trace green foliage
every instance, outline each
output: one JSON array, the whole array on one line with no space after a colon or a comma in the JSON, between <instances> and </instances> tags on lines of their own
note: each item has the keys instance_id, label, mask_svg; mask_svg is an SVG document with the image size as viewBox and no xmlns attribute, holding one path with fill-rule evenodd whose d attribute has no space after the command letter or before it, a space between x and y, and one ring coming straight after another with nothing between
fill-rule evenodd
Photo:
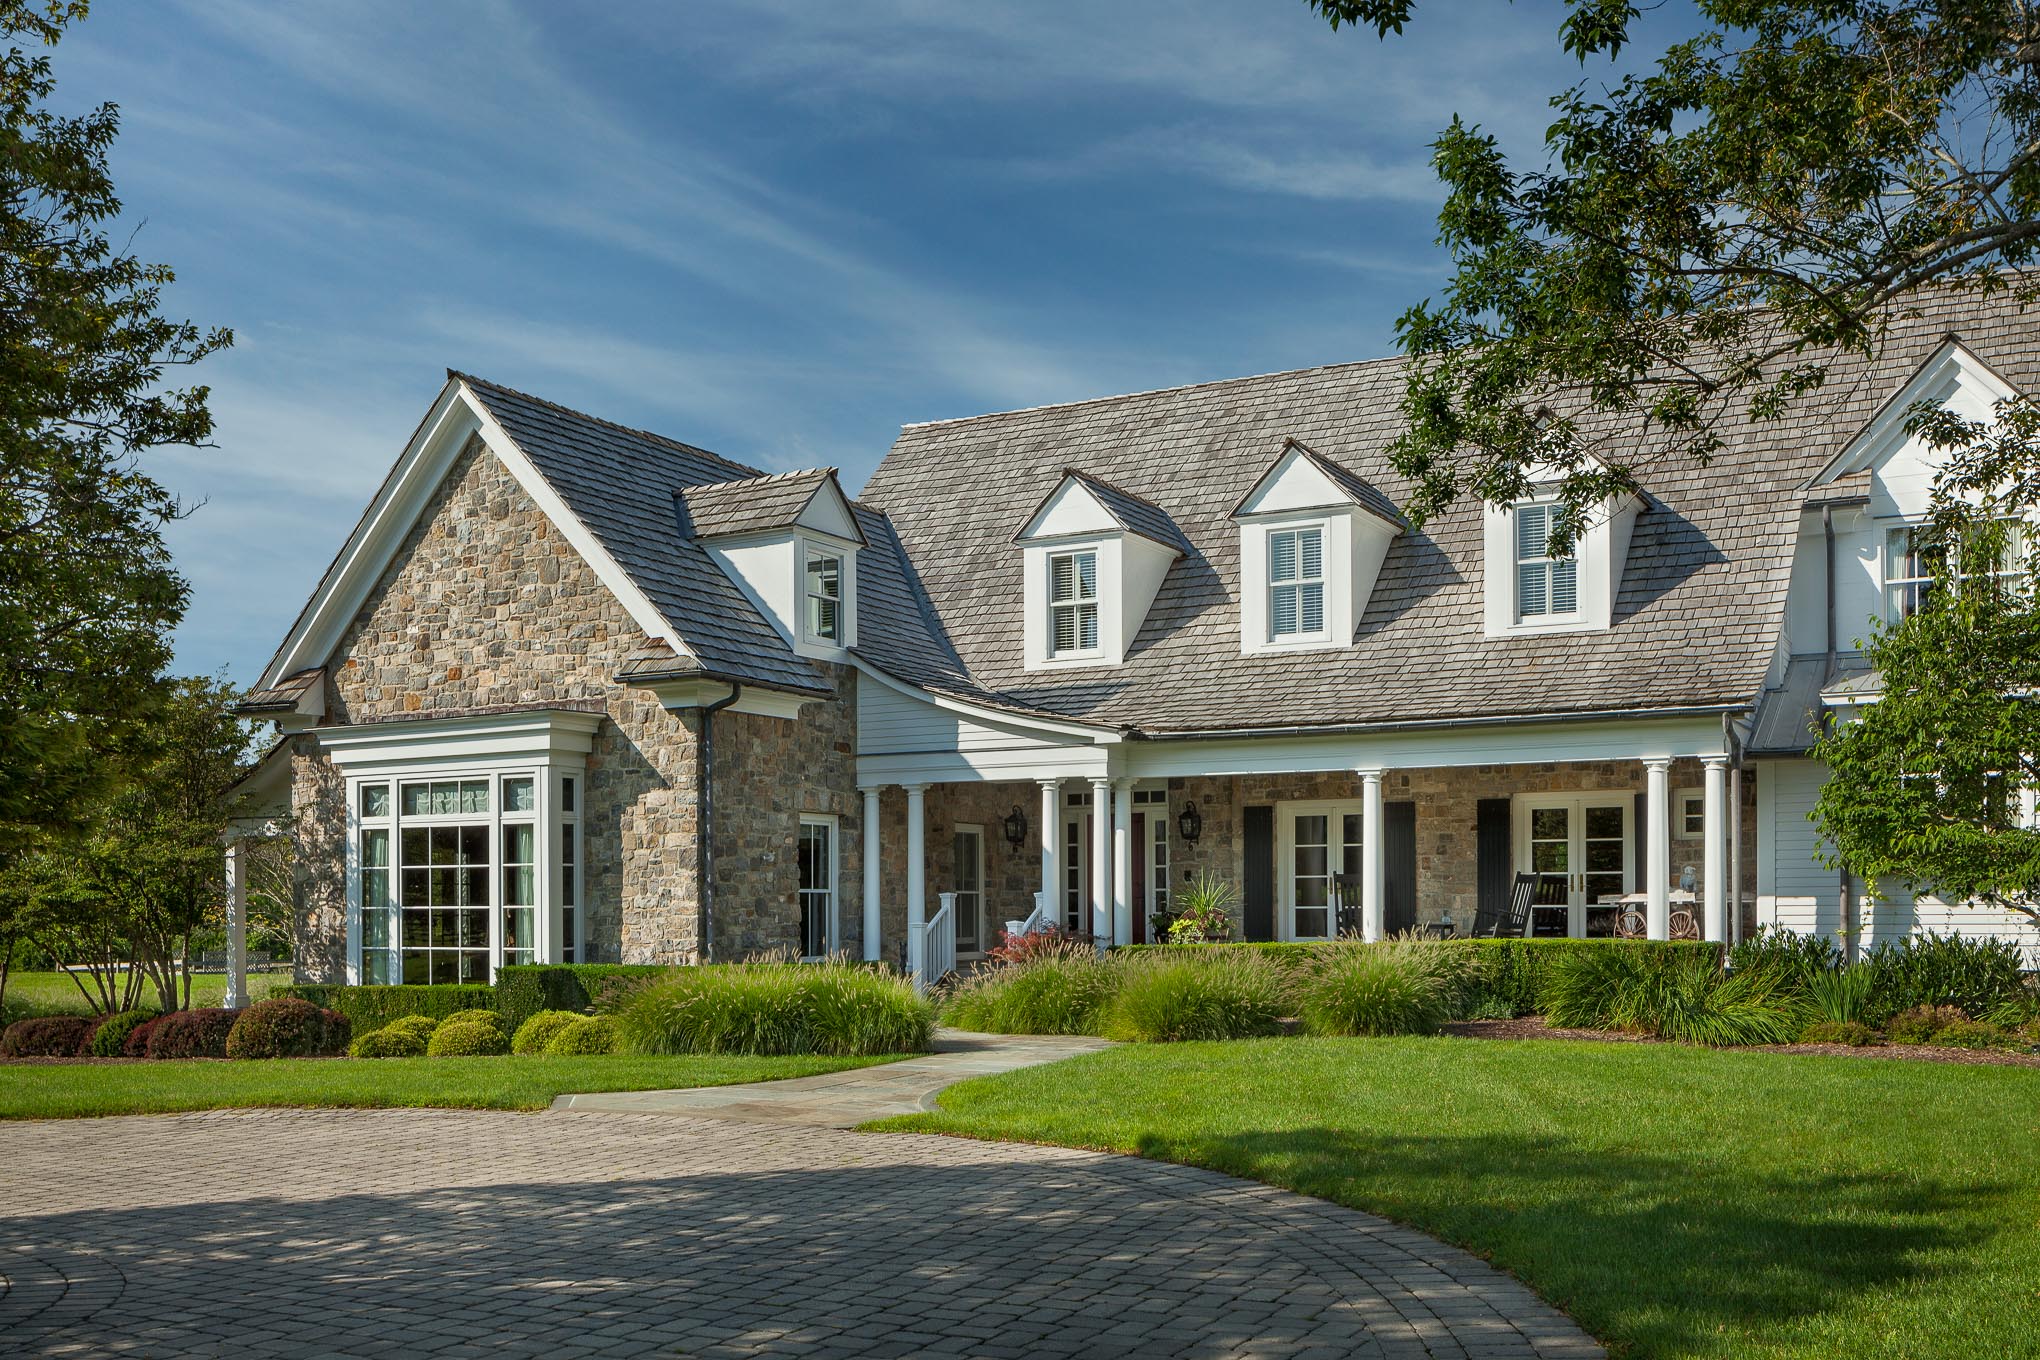
<instances>
[{"instance_id":1,"label":"green foliage","mask_svg":"<svg viewBox=\"0 0 2040 1360\"><path fill-rule=\"evenodd\" d=\"M1995 1025L1982 1021L1963 1019L1951 1022L1934 1033L1926 1042L1933 1046L1983 1050L2019 1048L2020 1040Z\"/></svg>"},{"instance_id":2,"label":"green foliage","mask_svg":"<svg viewBox=\"0 0 2040 1360\"><path fill-rule=\"evenodd\" d=\"M272 996L241 1011L228 1034L225 1049L227 1057L241 1059L289 1058L334 1055L347 1050L352 1026L347 1017L339 1012L322 1008L298 998Z\"/></svg>"},{"instance_id":3,"label":"green foliage","mask_svg":"<svg viewBox=\"0 0 2040 1360\"><path fill-rule=\"evenodd\" d=\"M687 967L626 991L612 1005L624 1053L823 1054L850 1056L919 1051L929 1046L934 1008L902 978L843 962L809 964L773 962Z\"/></svg>"},{"instance_id":4,"label":"green foliage","mask_svg":"<svg viewBox=\"0 0 2040 1360\"><path fill-rule=\"evenodd\" d=\"M379 1029L360 1035L349 1047L350 1056L358 1058L392 1058L425 1056L432 1036L440 1022L432 1017L413 1015L400 1018Z\"/></svg>"},{"instance_id":5,"label":"green foliage","mask_svg":"<svg viewBox=\"0 0 2040 1360\"><path fill-rule=\"evenodd\" d=\"M564 1010L546 1010L535 1013L518 1025L512 1038L511 1052L517 1055L528 1056L545 1052L554 1036L567 1026L585 1017L576 1012Z\"/></svg>"},{"instance_id":6,"label":"green foliage","mask_svg":"<svg viewBox=\"0 0 2040 1360\"><path fill-rule=\"evenodd\" d=\"M1376 945L1343 944L1321 955L1302 989L1301 1017L1308 1032L1321 1035L1378 1036L1434 1033L1457 1009L1469 957L1464 951L1450 952L1415 943L1397 941Z\"/></svg>"},{"instance_id":7,"label":"green foliage","mask_svg":"<svg viewBox=\"0 0 2040 1360\"><path fill-rule=\"evenodd\" d=\"M1116 989L1120 970L1087 945L1061 940L1052 946L1035 949L1019 961L981 971L958 982L940 1006L943 1023L976 1032L1014 1034L1097 1034L1103 1011Z\"/></svg>"},{"instance_id":8,"label":"green foliage","mask_svg":"<svg viewBox=\"0 0 2040 1360\"><path fill-rule=\"evenodd\" d=\"M1263 954L1252 950L1170 949L1131 955L1115 964L1121 971L1120 985L1103 1019L1105 1036L1139 1043L1252 1037L1279 1033L1279 1019L1290 1011L1285 975Z\"/></svg>"},{"instance_id":9,"label":"green foliage","mask_svg":"<svg viewBox=\"0 0 2040 1360\"><path fill-rule=\"evenodd\" d=\"M671 969L664 965L575 964L571 965L510 965L498 969L494 987L495 1007L502 1016L506 1028L515 1032L529 1017L543 1010L559 1010L582 1013L604 1001L609 990L667 974Z\"/></svg>"},{"instance_id":10,"label":"green foliage","mask_svg":"<svg viewBox=\"0 0 2040 1360\"><path fill-rule=\"evenodd\" d=\"M1823 1019L1804 1026L1797 1041L1808 1044L1833 1044L1854 1047L1867 1046L1878 1042L1880 1036L1874 1029L1858 1021Z\"/></svg>"},{"instance_id":11,"label":"green foliage","mask_svg":"<svg viewBox=\"0 0 2040 1360\"><path fill-rule=\"evenodd\" d=\"M1841 1024L1861 1022L1871 1010L1876 980L1874 971L1866 966L1838 968L1814 974L1808 978L1805 993L1808 1005L1823 1021Z\"/></svg>"},{"instance_id":12,"label":"green foliage","mask_svg":"<svg viewBox=\"0 0 2040 1360\"><path fill-rule=\"evenodd\" d=\"M619 1051L620 1037L613 1017L604 1016L578 1016L551 1037L544 1052L549 1056L596 1056L614 1054Z\"/></svg>"},{"instance_id":13,"label":"green foliage","mask_svg":"<svg viewBox=\"0 0 2040 1360\"><path fill-rule=\"evenodd\" d=\"M1556 1027L1601 1030L1618 1028L1624 991L1640 984L1650 970L1663 967L1639 952L1609 949L1568 953L1554 962L1541 988L1540 1000L1545 1021Z\"/></svg>"},{"instance_id":14,"label":"green foliage","mask_svg":"<svg viewBox=\"0 0 2040 1360\"><path fill-rule=\"evenodd\" d=\"M1614 949L1571 953L1556 962L1546 987L1545 1018L1554 1025L1568 1028L1615 1029L1713 1046L1788 1043L1803 1026L1805 1012L1787 975L1762 969L1727 974L1703 961L1670 953Z\"/></svg>"},{"instance_id":15,"label":"green foliage","mask_svg":"<svg viewBox=\"0 0 2040 1360\"><path fill-rule=\"evenodd\" d=\"M271 995L295 997L348 1016L355 1034L364 1034L384 1027L398 1018L415 1015L442 1019L467 1009L492 1009L493 993L488 986L471 984L364 986L300 984L276 988Z\"/></svg>"},{"instance_id":16,"label":"green foliage","mask_svg":"<svg viewBox=\"0 0 2040 1360\"><path fill-rule=\"evenodd\" d=\"M123 1056L123 1048L130 1034L141 1025L158 1017L162 1013L148 1008L109 1014L99 1021L92 1035L86 1056L111 1058Z\"/></svg>"},{"instance_id":17,"label":"green foliage","mask_svg":"<svg viewBox=\"0 0 2040 1360\"><path fill-rule=\"evenodd\" d=\"M428 1041L426 1051L429 1057L495 1056L509 1054L511 1043L494 1011L467 1011L451 1016L437 1025Z\"/></svg>"},{"instance_id":18,"label":"green foliage","mask_svg":"<svg viewBox=\"0 0 2040 1360\"><path fill-rule=\"evenodd\" d=\"M1727 965L1731 972L1770 972L1780 975L1798 988L1808 987L1816 976L1838 969L1842 966L1842 952L1832 939L1823 935L1799 934L1783 927L1764 926L1755 934L1738 943L1729 951Z\"/></svg>"},{"instance_id":19,"label":"green foliage","mask_svg":"<svg viewBox=\"0 0 2040 1360\"><path fill-rule=\"evenodd\" d=\"M89 1039L93 1021L83 1016L51 1016L32 1018L16 1022L0 1033L0 1057L76 1057Z\"/></svg>"},{"instance_id":20,"label":"green foliage","mask_svg":"<svg viewBox=\"0 0 2040 1360\"><path fill-rule=\"evenodd\" d=\"M1232 884L1206 871L1199 871L1177 898L1175 904L1175 918L1170 927L1169 942L1177 944L1223 941L1231 937L1233 929L1233 912L1237 902L1237 892Z\"/></svg>"},{"instance_id":21,"label":"green foliage","mask_svg":"<svg viewBox=\"0 0 2040 1360\"><path fill-rule=\"evenodd\" d=\"M1871 1000L1862 1018L1876 1025L1903 1010L1924 1006L1954 1006L1971 1015L1989 1015L2001 1004L2030 996L2017 947L2007 941L1927 932L1875 947L1861 964L1872 973Z\"/></svg>"},{"instance_id":22,"label":"green foliage","mask_svg":"<svg viewBox=\"0 0 2040 1360\"><path fill-rule=\"evenodd\" d=\"M1891 1043L1913 1045L1929 1043L1940 1032L1952 1025L1965 1022L1970 1018L1958 1007L1941 1005L1915 1005L1891 1017L1885 1028Z\"/></svg>"}]
</instances>

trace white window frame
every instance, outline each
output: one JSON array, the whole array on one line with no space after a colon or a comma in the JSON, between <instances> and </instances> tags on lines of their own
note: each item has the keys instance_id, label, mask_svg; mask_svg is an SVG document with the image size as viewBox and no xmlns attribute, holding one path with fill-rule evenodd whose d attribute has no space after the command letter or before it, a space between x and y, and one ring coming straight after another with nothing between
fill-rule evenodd
<instances>
[{"instance_id":1,"label":"white window frame","mask_svg":"<svg viewBox=\"0 0 2040 1360\"><path fill-rule=\"evenodd\" d=\"M1268 641L1271 645L1328 642L1331 636L1327 559L1330 535L1327 523L1319 521L1268 527L1265 535ZM1276 578L1276 543L1283 538L1295 539L1296 576L1280 580ZM1297 591L1296 628L1288 631L1279 630L1277 598L1285 590ZM1312 587L1316 588L1320 626L1315 629L1302 628L1304 592ZM1306 536L1315 537L1319 568L1314 575L1304 573L1303 547Z\"/></svg>"},{"instance_id":2,"label":"white window frame","mask_svg":"<svg viewBox=\"0 0 2040 1360\"><path fill-rule=\"evenodd\" d=\"M1906 521L1887 525L1881 548L1881 570L1884 614L1888 622L1896 624L1916 611L1933 579L1933 571L1922 562L1916 566L1917 574L1900 576L1896 573L1900 563L1915 556L1911 536L1928 526L1925 521ZM1992 575L1999 578L2017 578L2021 572L2030 528L2023 521L2006 520L2011 536L2006 546L2005 560ZM1901 604L1901 590L1910 594L1909 603Z\"/></svg>"},{"instance_id":3,"label":"white window frame","mask_svg":"<svg viewBox=\"0 0 2040 1360\"><path fill-rule=\"evenodd\" d=\"M801 587L802 604L801 625L804 641L818 646L843 647L847 629L848 600L844 585L847 559L842 552L809 544L803 549ZM832 564L835 575L835 592L833 596L815 591L812 568L821 563ZM825 604L835 605L835 623L832 631L825 632L816 626L817 611Z\"/></svg>"},{"instance_id":4,"label":"white window frame","mask_svg":"<svg viewBox=\"0 0 2040 1360\"><path fill-rule=\"evenodd\" d=\"M957 892L958 911L955 937L959 956L977 957L984 953L988 945L984 907L987 893L986 872L985 827L981 824L959 822L951 825L952 855L956 838L967 834L975 839L975 855L976 899L971 945L966 947L961 923L963 919L961 902L965 892L960 879L953 879L952 886ZM952 864L952 875L956 867Z\"/></svg>"},{"instance_id":5,"label":"white window frame","mask_svg":"<svg viewBox=\"0 0 2040 1360\"><path fill-rule=\"evenodd\" d=\"M841 839L839 820L834 814L801 813L798 834L804 840L811 828L827 831L827 861L824 885L818 888L801 888L798 880L799 850L796 854L796 930L800 929L800 918L805 916L807 903L801 899L812 894L818 896L823 914L823 950L821 954L807 954L805 930L801 931L799 944L804 961L820 961L836 952L840 938L839 911L840 907Z\"/></svg>"},{"instance_id":6,"label":"white window frame","mask_svg":"<svg viewBox=\"0 0 2040 1360\"><path fill-rule=\"evenodd\" d=\"M557 836L557 846L549 879L551 916L559 922L553 934L557 942L556 958L563 963L585 963L586 897L587 886L581 827L582 812L586 796L586 777L578 772L555 772L553 802L557 812L551 823Z\"/></svg>"},{"instance_id":7,"label":"white window frame","mask_svg":"<svg viewBox=\"0 0 2040 1360\"><path fill-rule=\"evenodd\" d=\"M1338 939L1338 904L1336 898L1336 877L1344 872L1345 855L1348 847L1359 849L1364 857L1364 841L1346 836L1347 818L1364 823L1364 801L1357 800L1317 800L1278 802L1276 806L1277 853L1276 884L1278 902L1277 937L1285 941L1325 941ZM1297 919L1296 819L1316 816L1327 817L1326 911L1325 934L1299 934ZM1314 911L1321 909L1311 905L1300 909Z\"/></svg>"},{"instance_id":8,"label":"white window frame","mask_svg":"<svg viewBox=\"0 0 2040 1360\"><path fill-rule=\"evenodd\" d=\"M1511 548L1511 589L1513 593L1513 615L1517 624L1530 626L1574 622L1583 617L1581 582L1581 564L1577 550L1564 557L1554 557L1550 550L1550 535L1559 504L1552 500L1531 500L1510 506ZM1523 582L1525 567L1544 567L1544 609L1533 613L1523 609ZM1522 544L1525 511L1538 511L1544 522L1544 539L1538 555L1525 555ZM1572 608L1568 610L1553 609L1555 568L1568 564L1572 570Z\"/></svg>"},{"instance_id":9,"label":"white window frame","mask_svg":"<svg viewBox=\"0 0 2040 1360\"><path fill-rule=\"evenodd\" d=\"M1104 622L1101 605L1101 555L1094 546L1051 550L1045 554L1046 650L1049 660L1062 660L1101 657L1104 653ZM1082 594L1082 571L1079 565L1073 565L1070 578L1080 593L1066 599L1058 599L1055 586L1057 562L1068 560L1075 564L1090 558L1091 591L1088 595ZM1075 643L1067 648L1057 646L1059 616L1066 611L1073 614ZM1087 606L1090 611L1094 641L1087 647L1082 644L1082 612Z\"/></svg>"}]
</instances>

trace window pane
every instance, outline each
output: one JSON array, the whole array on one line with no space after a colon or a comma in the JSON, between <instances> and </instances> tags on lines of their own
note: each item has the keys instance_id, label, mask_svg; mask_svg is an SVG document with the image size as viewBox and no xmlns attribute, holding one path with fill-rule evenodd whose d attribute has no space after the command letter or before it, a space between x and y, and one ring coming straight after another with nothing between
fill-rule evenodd
<instances>
[{"instance_id":1,"label":"window pane","mask_svg":"<svg viewBox=\"0 0 2040 1360\"><path fill-rule=\"evenodd\" d=\"M1550 569L1551 592L1550 609L1553 614L1571 613L1577 611L1576 574L1576 563L1569 559L1552 563Z\"/></svg>"},{"instance_id":2,"label":"window pane","mask_svg":"<svg viewBox=\"0 0 2040 1360\"><path fill-rule=\"evenodd\" d=\"M1537 616L1547 612L1546 605L1547 563L1538 562L1521 564L1518 568L1518 613L1523 616Z\"/></svg>"},{"instance_id":3,"label":"window pane","mask_svg":"<svg viewBox=\"0 0 2040 1360\"><path fill-rule=\"evenodd\" d=\"M1307 580L1318 580L1322 578L1322 532L1316 528L1299 532L1298 536L1301 576Z\"/></svg>"},{"instance_id":4,"label":"window pane","mask_svg":"<svg viewBox=\"0 0 2040 1360\"><path fill-rule=\"evenodd\" d=\"M1076 556L1079 593L1081 599L1094 599L1097 593L1095 553L1083 553Z\"/></svg>"},{"instance_id":5,"label":"window pane","mask_svg":"<svg viewBox=\"0 0 2040 1360\"><path fill-rule=\"evenodd\" d=\"M363 818L376 819L388 818L389 814L390 795L388 785L380 784L363 785L360 791L360 814Z\"/></svg>"},{"instance_id":6,"label":"window pane","mask_svg":"<svg viewBox=\"0 0 2040 1360\"><path fill-rule=\"evenodd\" d=\"M402 814L407 817L425 815L431 811L430 797L431 793L430 785L422 783L407 783L402 786L401 801Z\"/></svg>"},{"instance_id":7,"label":"window pane","mask_svg":"<svg viewBox=\"0 0 2040 1360\"><path fill-rule=\"evenodd\" d=\"M572 778L563 778L561 785L561 811L570 813L576 811L576 781Z\"/></svg>"},{"instance_id":8,"label":"window pane","mask_svg":"<svg viewBox=\"0 0 2040 1360\"><path fill-rule=\"evenodd\" d=\"M1055 601L1064 601L1072 599L1075 594L1074 560L1066 556L1051 557L1051 599Z\"/></svg>"},{"instance_id":9,"label":"window pane","mask_svg":"<svg viewBox=\"0 0 2040 1360\"><path fill-rule=\"evenodd\" d=\"M1325 626L1323 600L1323 586L1319 584L1307 584L1299 588L1299 632L1309 634L1322 632Z\"/></svg>"},{"instance_id":10,"label":"window pane","mask_svg":"<svg viewBox=\"0 0 2040 1360\"><path fill-rule=\"evenodd\" d=\"M1293 532L1280 532L1269 535L1269 575L1271 582L1285 582L1295 580L1298 574L1297 535Z\"/></svg>"},{"instance_id":11,"label":"window pane","mask_svg":"<svg viewBox=\"0 0 2040 1360\"><path fill-rule=\"evenodd\" d=\"M1589 807L1584 812L1585 834L1588 838L1611 838L1620 839L1623 835L1624 814L1621 807L1604 805Z\"/></svg>"},{"instance_id":12,"label":"window pane","mask_svg":"<svg viewBox=\"0 0 2040 1360\"><path fill-rule=\"evenodd\" d=\"M459 787L459 811L463 814L486 814L489 810L489 785L487 781L463 781Z\"/></svg>"},{"instance_id":13,"label":"window pane","mask_svg":"<svg viewBox=\"0 0 2040 1360\"><path fill-rule=\"evenodd\" d=\"M530 812L535 810L535 794L534 781L530 778L505 779L503 787L504 811L508 813Z\"/></svg>"},{"instance_id":14,"label":"window pane","mask_svg":"<svg viewBox=\"0 0 2040 1360\"><path fill-rule=\"evenodd\" d=\"M1274 588L1271 604L1271 630L1275 636L1292 635L1299 631L1299 609L1298 586L1288 585Z\"/></svg>"},{"instance_id":15,"label":"window pane","mask_svg":"<svg viewBox=\"0 0 2040 1360\"><path fill-rule=\"evenodd\" d=\"M1077 626L1076 611L1072 608L1064 607L1056 610L1053 617L1054 633L1052 645L1055 652L1064 652L1074 650L1077 645Z\"/></svg>"},{"instance_id":16,"label":"window pane","mask_svg":"<svg viewBox=\"0 0 2040 1360\"><path fill-rule=\"evenodd\" d=\"M361 863L364 869L385 868L389 865L389 831L385 829L365 830L361 836Z\"/></svg>"},{"instance_id":17,"label":"window pane","mask_svg":"<svg viewBox=\"0 0 2040 1360\"><path fill-rule=\"evenodd\" d=\"M1547 506L1521 506L1516 509L1517 553L1520 559L1543 558L1548 539Z\"/></svg>"},{"instance_id":18,"label":"window pane","mask_svg":"<svg viewBox=\"0 0 2040 1360\"><path fill-rule=\"evenodd\" d=\"M1083 650L1096 649L1099 644L1097 607L1091 603L1077 607L1077 618L1078 647Z\"/></svg>"}]
</instances>

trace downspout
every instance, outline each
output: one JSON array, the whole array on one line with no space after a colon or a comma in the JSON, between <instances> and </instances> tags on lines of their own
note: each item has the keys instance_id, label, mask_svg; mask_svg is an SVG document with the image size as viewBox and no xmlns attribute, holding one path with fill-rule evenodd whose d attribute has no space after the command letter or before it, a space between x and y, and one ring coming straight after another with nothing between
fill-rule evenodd
<instances>
[{"instance_id":1,"label":"downspout","mask_svg":"<svg viewBox=\"0 0 2040 1360\"><path fill-rule=\"evenodd\" d=\"M730 694L701 708L697 768L697 835L696 884L698 916L697 931L697 963L712 963L712 931L711 890L713 867L714 758L713 721L716 714L736 703L742 692L742 685L732 680Z\"/></svg>"},{"instance_id":2,"label":"downspout","mask_svg":"<svg viewBox=\"0 0 2040 1360\"><path fill-rule=\"evenodd\" d=\"M1831 504L1822 504L1825 559L1825 665L1822 684L1824 688L1834 681L1838 665L1836 594L1836 543Z\"/></svg>"}]
</instances>

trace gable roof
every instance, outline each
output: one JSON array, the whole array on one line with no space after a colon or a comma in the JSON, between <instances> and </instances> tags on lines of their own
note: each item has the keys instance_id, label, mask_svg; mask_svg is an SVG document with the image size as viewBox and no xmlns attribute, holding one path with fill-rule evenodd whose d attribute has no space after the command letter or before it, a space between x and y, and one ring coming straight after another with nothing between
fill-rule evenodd
<instances>
[{"instance_id":1,"label":"gable roof","mask_svg":"<svg viewBox=\"0 0 2040 1360\"><path fill-rule=\"evenodd\" d=\"M1152 501L1076 468L1065 468L1054 486L1035 508L1014 541L1024 541L1033 531L1034 527L1065 487L1074 484L1084 489L1098 506L1123 529L1180 553L1188 553L1189 545L1167 513Z\"/></svg>"},{"instance_id":2,"label":"gable roof","mask_svg":"<svg viewBox=\"0 0 2040 1360\"><path fill-rule=\"evenodd\" d=\"M833 494L847 509L847 498L842 496L833 467L751 477L690 487L678 494L685 515L681 532L704 538L789 528L798 524L818 495Z\"/></svg>"},{"instance_id":3,"label":"gable roof","mask_svg":"<svg viewBox=\"0 0 2040 1360\"><path fill-rule=\"evenodd\" d=\"M1233 508L1230 516L1235 518L1251 513L1246 508L1283 469L1293 454L1319 471L1345 499L1399 530L1407 527L1407 521L1396 503L1371 483L1349 469L1334 462L1294 437L1285 437L1274 459Z\"/></svg>"}]
</instances>

